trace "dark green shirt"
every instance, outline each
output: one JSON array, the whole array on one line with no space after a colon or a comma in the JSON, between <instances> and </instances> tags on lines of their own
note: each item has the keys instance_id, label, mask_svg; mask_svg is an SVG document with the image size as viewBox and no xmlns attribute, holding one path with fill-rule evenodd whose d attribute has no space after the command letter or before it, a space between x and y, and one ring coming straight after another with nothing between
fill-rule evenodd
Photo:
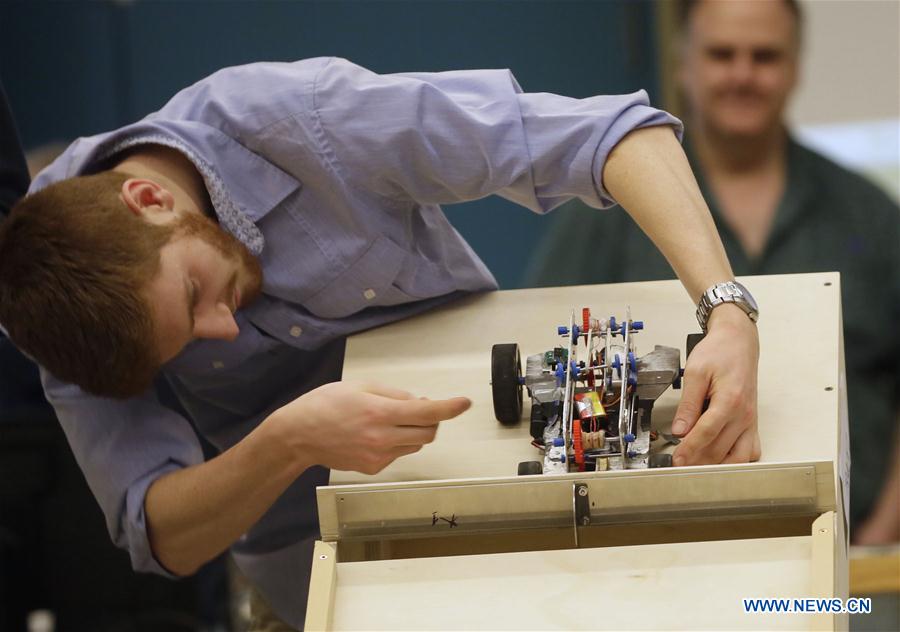
<instances>
[{"instance_id":1,"label":"dark green shirt","mask_svg":"<svg viewBox=\"0 0 900 632\"><path fill-rule=\"evenodd\" d=\"M754 260L745 253L736 236L723 219L695 161L693 166L736 275L747 275L840 271L841 279L851 439L851 524L858 524L869 513L886 476L900 408L900 210L895 202L866 180L792 141L788 145L786 190L778 206L769 238L761 255ZM530 270L528 285L537 286L625 282L676 278L670 266L646 236L620 207L601 212L574 201L567 205L540 246Z\"/></svg>"}]
</instances>

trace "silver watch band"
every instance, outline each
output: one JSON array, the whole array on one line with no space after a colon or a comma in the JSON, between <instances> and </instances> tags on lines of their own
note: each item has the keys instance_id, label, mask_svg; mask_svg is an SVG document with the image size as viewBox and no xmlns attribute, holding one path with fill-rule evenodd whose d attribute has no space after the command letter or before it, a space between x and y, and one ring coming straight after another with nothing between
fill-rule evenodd
<instances>
[{"instance_id":1,"label":"silver watch band","mask_svg":"<svg viewBox=\"0 0 900 632\"><path fill-rule=\"evenodd\" d=\"M741 284L735 281L729 281L713 285L703 293L698 304L696 315L702 330L707 331L708 320L712 310L723 303L733 303L742 309L753 322L757 322L759 313L758 306L749 291Z\"/></svg>"}]
</instances>

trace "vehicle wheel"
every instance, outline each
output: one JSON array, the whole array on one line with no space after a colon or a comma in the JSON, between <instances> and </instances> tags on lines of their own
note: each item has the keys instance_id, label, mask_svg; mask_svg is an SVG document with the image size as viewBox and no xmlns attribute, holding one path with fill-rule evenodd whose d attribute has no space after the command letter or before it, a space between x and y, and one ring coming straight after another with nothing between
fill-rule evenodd
<instances>
[{"instance_id":1,"label":"vehicle wheel","mask_svg":"<svg viewBox=\"0 0 900 632\"><path fill-rule=\"evenodd\" d=\"M518 423L522 414L523 387L520 381L521 371L521 363L519 349L517 344L495 344L492 349L492 391L495 416L503 425L514 425Z\"/></svg>"},{"instance_id":2,"label":"vehicle wheel","mask_svg":"<svg viewBox=\"0 0 900 632\"><path fill-rule=\"evenodd\" d=\"M686 362L695 347L706 335L702 333L695 333L693 334L688 334L686 342ZM709 399L706 398L703 405L702 412L706 412L709 406ZM680 386L680 376L677 381L679 382L679 388Z\"/></svg>"},{"instance_id":3,"label":"vehicle wheel","mask_svg":"<svg viewBox=\"0 0 900 632\"><path fill-rule=\"evenodd\" d=\"M527 461L518 463L518 475L522 476L525 475L539 475L543 473L542 463L538 461Z\"/></svg>"},{"instance_id":4,"label":"vehicle wheel","mask_svg":"<svg viewBox=\"0 0 900 632\"><path fill-rule=\"evenodd\" d=\"M655 468L672 467L672 454L666 453L656 453L649 456L649 468Z\"/></svg>"},{"instance_id":5,"label":"vehicle wheel","mask_svg":"<svg viewBox=\"0 0 900 632\"><path fill-rule=\"evenodd\" d=\"M686 358L689 358L696 344L700 342L706 335L702 333L687 334L686 347Z\"/></svg>"}]
</instances>

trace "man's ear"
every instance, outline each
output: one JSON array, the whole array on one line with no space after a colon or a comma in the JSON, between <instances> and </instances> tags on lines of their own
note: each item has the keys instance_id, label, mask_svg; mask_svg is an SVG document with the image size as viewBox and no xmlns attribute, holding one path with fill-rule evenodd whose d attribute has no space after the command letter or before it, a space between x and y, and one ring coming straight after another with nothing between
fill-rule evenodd
<instances>
[{"instance_id":1,"label":"man's ear","mask_svg":"<svg viewBox=\"0 0 900 632\"><path fill-rule=\"evenodd\" d=\"M171 192L153 180L141 178L129 178L123 183L120 193L120 198L129 209L137 215L150 216L158 214L171 212L174 208L174 198Z\"/></svg>"}]
</instances>

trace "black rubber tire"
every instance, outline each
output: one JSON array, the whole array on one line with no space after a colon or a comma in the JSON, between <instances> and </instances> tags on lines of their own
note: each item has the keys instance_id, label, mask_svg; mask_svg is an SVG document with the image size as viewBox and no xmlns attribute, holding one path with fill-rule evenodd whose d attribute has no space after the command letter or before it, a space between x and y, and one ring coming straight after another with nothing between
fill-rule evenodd
<instances>
[{"instance_id":1,"label":"black rubber tire","mask_svg":"<svg viewBox=\"0 0 900 632\"><path fill-rule=\"evenodd\" d=\"M538 461L527 461L518 463L518 476L531 475L541 475L543 471L542 463Z\"/></svg>"},{"instance_id":2,"label":"black rubber tire","mask_svg":"<svg viewBox=\"0 0 900 632\"><path fill-rule=\"evenodd\" d=\"M498 421L505 425L514 425L518 423L522 414L523 387L520 381L521 373L521 361L518 345L514 343L494 345L492 349L492 391L495 416Z\"/></svg>"},{"instance_id":3,"label":"black rubber tire","mask_svg":"<svg viewBox=\"0 0 900 632\"><path fill-rule=\"evenodd\" d=\"M700 333L687 334L686 347L686 362L695 346L704 339L705 335L706 334ZM702 412L706 412L709 406L709 399L706 398L703 405Z\"/></svg>"},{"instance_id":4,"label":"black rubber tire","mask_svg":"<svg viewBox=\"0 0 900 632\"><path fill-rule=\"evenodd\" d=\"M686 344L686 358L689 358L696 344L700 342L706 335L702 333L693 333L687 335Z\"/></svg>"},{"instance_id":5,"label":"black rubber tire","mask_svg":"<svg viewBox=\"0 0 900 632\"><path fill-rule=\"evenodd\" d=\"M649 456L649 468L655 468L672 467L673 464L672 459L672 454L666 453L656 453Z\"/></svg>"}]
</instances>

